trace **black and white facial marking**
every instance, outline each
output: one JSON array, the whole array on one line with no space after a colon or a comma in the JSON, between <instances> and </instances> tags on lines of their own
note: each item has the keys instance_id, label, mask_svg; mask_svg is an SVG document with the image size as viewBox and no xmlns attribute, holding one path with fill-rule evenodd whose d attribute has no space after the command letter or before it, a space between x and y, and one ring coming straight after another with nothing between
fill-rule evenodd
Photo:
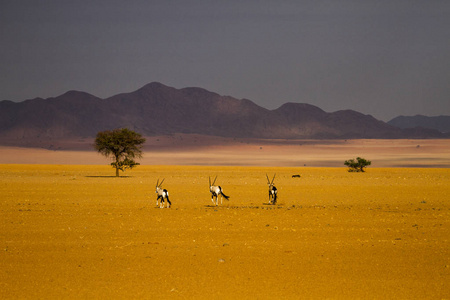
<instances>
[{"instance_id":1,"label":"black and white facial marking","mask_svg":"<svg viewBox=\"0 0 450 300\"><path fill-rule=\"evenodd\" d=\"M160 208L164 208L164 201L167 200L167 208L170 208L171 204L170 200L169 199L169 194L167 190L161 188L163 181L164 183L164 178L159 184L159 178L156 185L156 189L155 193L157 194L156 206L159 206Z\"/></svg>"},{"instance_id":2,"label":"black and white facial marking","mask_svg":"<svg viewBox=\"0 0 450 300\"><path fill-rule=\"evenodd\" d=\"M223 198L226 198L224 199L229 200L229 196L225 195L223 192L221 187L219 186L214 186L215 182L216 182L217 176L216 176L212 184L211 185L211 180L209 176L209 180L210 191L211 195L211 199L214 205L218 206L218 197L220 194L221 198L221 204L223 204ZM216 201L214 201L214 196L216 199Z\"/></svg>"},{"instance_id":3,"label":"black and white facial marking","mask_svg":"<svg viewBox=\"0 0 450 300\"><path fill-rule=\"evenodd\" d=\"M269 204L271 204L275 205L277 201L277 189L274 185L273 183L275 178L276 174L274 174L272 181L270 181L268 176L266 173L267 182L268 180L269 190Z\"/></svg>"}]
</instances>

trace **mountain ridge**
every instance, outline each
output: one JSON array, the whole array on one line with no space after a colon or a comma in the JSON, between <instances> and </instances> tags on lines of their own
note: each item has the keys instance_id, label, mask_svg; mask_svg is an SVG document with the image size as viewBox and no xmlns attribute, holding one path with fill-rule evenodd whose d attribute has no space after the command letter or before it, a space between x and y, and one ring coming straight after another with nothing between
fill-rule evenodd
<instances>
[{"instance_id":1,"label":"mountain ridge","mask_svg":"<svg viewBox=\"0 0 450 300\"><path fill-rule=\"evenodd\" d=\"M443 115L437 116L425 116L420 114L413 116L398 116L387 122L389 124L403 129L412 128L417 128L417 127L433 129L437 130L443 133L450 133L450 116Z\"/></svg>"},{"instance_id":2,"label":"mountain ridge","mask_svg":"<svg viewBox=\"0 0 450 300\"><path fill-rule=\"evenodd\" d=\"M153 136L179 133L241 138L280 139L325 139L378 138L444 138L449 137L436 130L424 129L402 129L353 110L343 110L329 113L312 104L288 102L273 110L266 109L247 99L237 99L230 96L223 96L199 87L189 87L178 89L156 82L152 82L132 92L122 93L103 99L85 92L71 90L59 96L45 99L37 98L16 102L5 100L0 102L0 142L8 139L10 144L19 143L25 139L93 138L100 131L117 128L126 127L147 136Z\"/></svg>"}]
</instances>

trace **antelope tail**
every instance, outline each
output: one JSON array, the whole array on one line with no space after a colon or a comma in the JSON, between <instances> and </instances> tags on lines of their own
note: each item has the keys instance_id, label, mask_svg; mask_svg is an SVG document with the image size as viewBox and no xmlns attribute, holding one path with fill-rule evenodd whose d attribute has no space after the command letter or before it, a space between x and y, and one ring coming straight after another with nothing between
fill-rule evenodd
<instances>
[{"instance_id":1,"label":"antelope tail","mask_svg":"<svg viewBox=\"0 0 450 300\"><path fill-rule=\"evenodd\" d=\"M223 192L221 192L222 196L227 200L229 200L230 196L225 195Z\"/></svg>"}]
</instances>

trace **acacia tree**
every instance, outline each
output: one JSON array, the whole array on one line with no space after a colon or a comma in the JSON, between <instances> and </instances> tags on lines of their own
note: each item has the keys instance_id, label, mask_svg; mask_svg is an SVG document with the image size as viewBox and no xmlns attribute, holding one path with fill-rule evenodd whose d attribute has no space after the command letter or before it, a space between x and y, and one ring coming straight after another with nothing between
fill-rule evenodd
<instances>
[{"instance_id":1,"label":"acacia tree","mask_svg":"<svg viewBox=\"0 0 450 300\"><path fill-rule=\"evenodd\" d=\"M364 168L367 166L371 165L371 161L367 160L363 158L357 157L355 161L355 159L351 159L344 162L344 165L348 166L349 169L347 170L350 172L364 172Z\"/></svg>"},{"instance_id":2,"label":"acacia tree","mask_svg":"<svg viewBox=\"0 0 450 300\"><path fill-rule=\"evenodd\" d=\"M126 128L111 130L98 132L95 141L95 149L101 154L107 157L112 157L113 161L110 165L116 169L116 176L119 177L119 170L124 171L129 168L130 169L140 164L133 159L142 157L142 146L145 141L141 134L137 133Z\"/></svg>"}]
</instances>

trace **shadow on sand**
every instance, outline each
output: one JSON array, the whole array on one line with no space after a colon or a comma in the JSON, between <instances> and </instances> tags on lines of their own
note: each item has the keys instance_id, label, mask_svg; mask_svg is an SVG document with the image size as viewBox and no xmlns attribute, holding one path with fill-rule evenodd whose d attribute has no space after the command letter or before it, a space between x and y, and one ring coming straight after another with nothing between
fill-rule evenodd
<instances>
[{"instance_id":1,"label":"shadow on sand","mask_svg":"<svg viewBox=\"0 0 450 300\"><path fill-rule=\"evenodd\" d=\"M98 175L91 175L89 176L84 176L87 178L130 178L133 176L116 176L112 175L114 176Z\"/></svg>"}]
</instances>

